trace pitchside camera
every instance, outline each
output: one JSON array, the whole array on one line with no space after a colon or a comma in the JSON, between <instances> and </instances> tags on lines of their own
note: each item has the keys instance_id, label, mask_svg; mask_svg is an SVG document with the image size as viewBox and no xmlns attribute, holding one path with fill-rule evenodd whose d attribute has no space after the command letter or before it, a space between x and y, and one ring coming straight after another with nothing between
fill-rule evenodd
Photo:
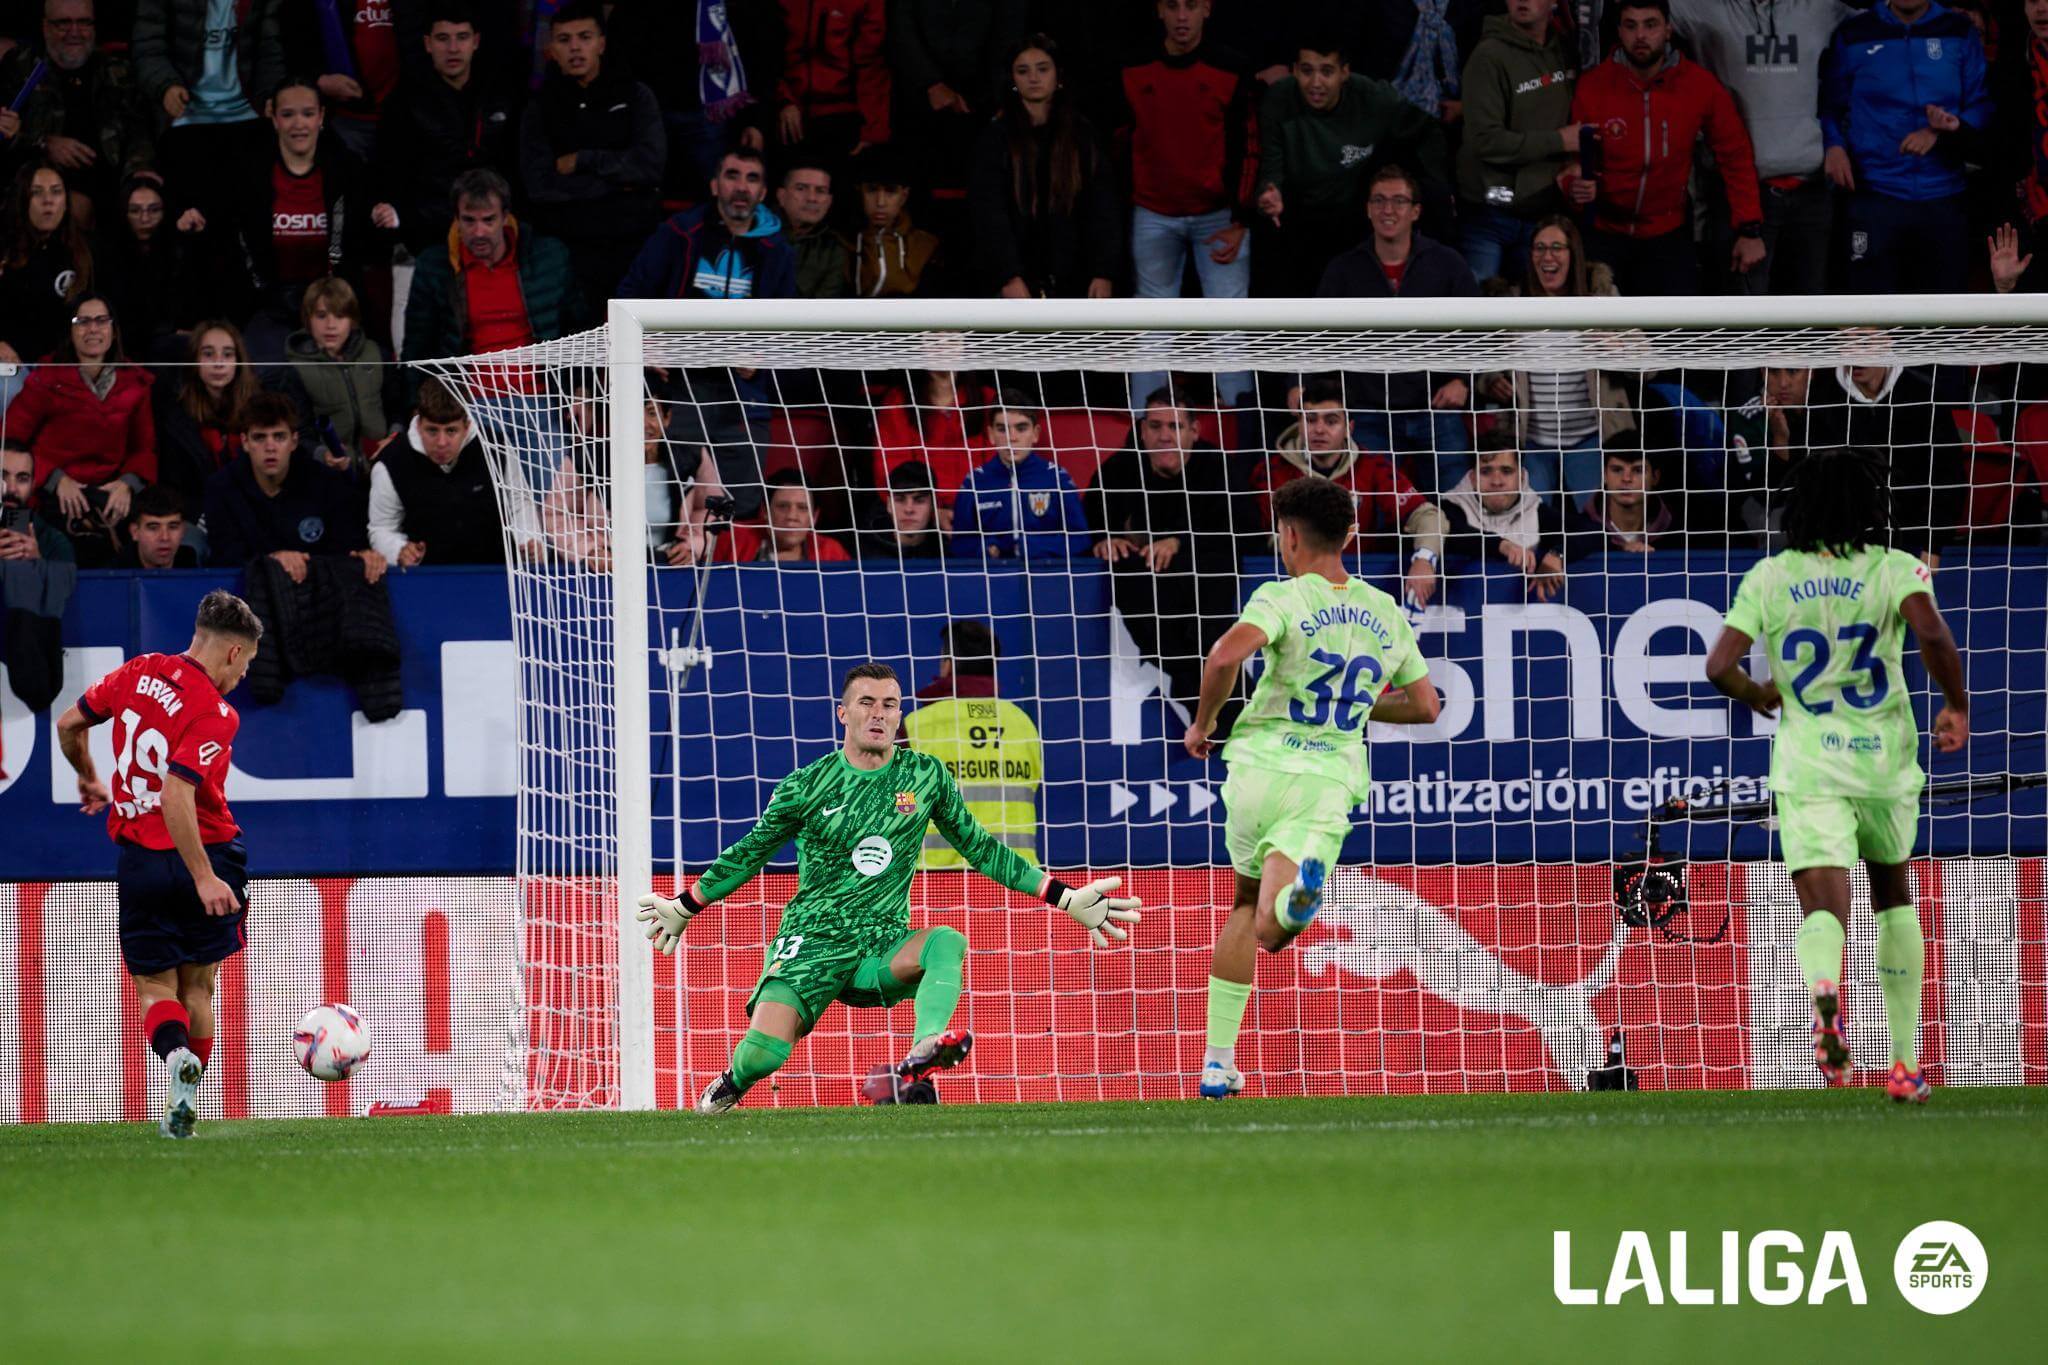
<instances>
[{"instance_id":1,"label":"pitchside camera","mask_svg":"<svg viewBox=\"0 0 2048 1365\"><path fill-rule=\"evenodd\" d=\"M1640 860L1618 865L1614 872L1615 902L1622 919L1632 927L1664 930L1671 919L1688 908L1683 862L1655 862Z\"/></svg>"}]
</instances>

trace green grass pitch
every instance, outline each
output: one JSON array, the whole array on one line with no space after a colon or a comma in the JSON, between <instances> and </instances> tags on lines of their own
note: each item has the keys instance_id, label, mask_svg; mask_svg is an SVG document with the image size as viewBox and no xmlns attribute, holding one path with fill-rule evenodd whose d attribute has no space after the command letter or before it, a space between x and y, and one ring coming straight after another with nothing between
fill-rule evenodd
<instances>
[{"instance_id":1,"label":"green grass pitch","mask_svg":"<svg viewBox=\"0 0 2048 1365\"><path fill-rule=\"evenodd\" d=\"M0 1360L741 1360L1490 1361L2004 1361L2042 1358L2048 1304L2048 1091L1942 1090L1928 1110L1903 1110L1863 1092L1503 1096L766 1112L348 1120L211 1124L180 1145L141 1125L18 1127L0 1132ZM1562 1307L1552 1297L1552 1233L1573 1230L1577 1283L1603 1284L1620 1230L1645 1228L1662 1256L1670 1229L1691 1231L1696 1282L1718 1283L1719 1230L1791 1229L1807 1241L1806 1271L1825 1229L1852 1233L1871 1302L1782 1307ZM1936 1217L1964 1222L1988 1247L1985 1294L1960 1316L1933 1318L1906 1306L1892 1282L1892 1253L1907 1228Z\"/></svg>"}]
</instances>

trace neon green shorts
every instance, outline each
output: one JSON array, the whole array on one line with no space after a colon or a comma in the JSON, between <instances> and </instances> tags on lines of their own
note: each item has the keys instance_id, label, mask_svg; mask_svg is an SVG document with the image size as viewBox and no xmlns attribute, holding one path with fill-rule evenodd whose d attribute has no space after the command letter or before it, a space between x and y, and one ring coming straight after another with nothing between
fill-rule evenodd
<instances>
[{"instance_id":1,"label":"neon green shorts","mask_svg":"<svg viewBox=\"0 0 2048 1365\"><path fill-rule=\"evenodd\" d=\"M1862 858L1888 866L1909 862L1916 838L1920 805L1918 798L1860 798L1781 794L1776 801L1782 859L1790 873L1814 867L1852 867Z\"/></svg>"},{"instance_id":2,"label":"neon green shorts","mask_svg":"<svg viewBox=\"0 0 2048 1365\"><path fill-rule=\"evenodd\" d=\"M818 933L788 933L778 936L769 947L762 974L745 1006L749 1017L766 992L796 1005L807 1026L815 1025L825 1008L836 999L854 1007L891 1006L916 994L916 983L898 982L889 966L894 956L911 934L905 933L876 951L872 942L859 942Z\"/></svg>"},{"instance_id":3,"label":"neon green shorts","mask_svg":"<svg viewBox=\"0 0 2048 1365\"><path fill-rule=\"evenodd\" d=\"M1296 773L1231 769L1221 792L1226 807L1225 842L1232 865L1241 876L1261 877L1267 855L1278 852L1298 864L1311 857L1322 859L1327 869L1335 866L1351 827L1350 810L1354 803L1347 785L1325 778Z\"/></svg>"}]
</instances>

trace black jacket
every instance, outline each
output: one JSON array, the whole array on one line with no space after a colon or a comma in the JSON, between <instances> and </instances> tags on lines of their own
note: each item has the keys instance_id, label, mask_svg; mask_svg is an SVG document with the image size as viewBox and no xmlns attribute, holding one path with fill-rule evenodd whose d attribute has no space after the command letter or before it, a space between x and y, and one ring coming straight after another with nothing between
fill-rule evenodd
<instances>
[{"instance_id":1,"label":"black jacket","mask_svg":"<svg viewBox=\"0 0 2048 1365\"><path fill-rule=\"evenodd\" d=\"M209 480L233 463L240 445L230 451L224 443L219 451L209 442L203 425L188 413L180 400L183 377L192 374L191 369L160 372L152 390L158 461L157 482L177 492L185 500L187 521L200 521L205 508ZM302 446L317 440L311 421L312 406L305 389L288 366L264 373L262 386L290 397L302 420L300 434Z\"/></svg>"},{"instance_id":2,"label":"black jacket","mask_svg":"<svg viewBox=\"0 0 2048 1365\"><path fill-rule=\"evenodd\" d=\"M248 573L247 600L265 627L265 646L250 665L249 678L253 699L260 704L275 704L293 677L309 674L338 674L355 688L360 708L368 720L376 722L396 717L403 708L399 642L387 588L381 581L373 585L365 581L360 561L323 555L310 561L304 582L294 584L279 563L266 558L257 562Z\"/></svg>"},{"instance_id":3,"label":"black jacket","mask_svg":"<svg viewBox=\"0 0 2048 1365\"><path fill-rule=\"evenodd\" d=\"M1075 131L1082 144L1082 184L1068 212L1020 207L1015 190L1006 119L999 118L984 128L976 147L967 190L973 227L977 282L984 293L995 294L1011 279L1021 277L1034 295L1082 298L1094 278L1116 279L1122 266L1124 234L1122 203L1114 171L1088 119L1076 114ZM1044 198L1045 129L1032 129L1039 175L1027 178L1027 200L1035 204Z\"/></svg>"},{"instance_id":4,"label":"black jacket","mask_svg":"<svg viewBox=\"0 0 2048 1365\"><path fill-rule=\"evenodd\" d=\"M1397 293L1387 281L1370 235L1359 245L1336 256L1325 269L1316 293L1320 297L1373 299L1455 297L1478 297L1478 286L1469 266L1458 252L1417 231ZM1392 375L1354 374L1347 376L1346 398L1356 408L1411 412L1427 410L1435 390L1454 377L1472 381L1469 375L1412 372Z\"/></svg>"},{"instance_id":5,"label":"black jacket","mask_svg":"<svg viewBox=\"0 0 2048 1365\"><path fill-rule=\"evenodd\" d=\"M604 68L588 88L552 71L523 113L518 158L532 217L551 234L570 240L647 236L659 218L658 189L664 169L667 144L660 109L652 90L613 69ZM577 169L566 176L557 171L557 157L571 152L579 154Z\"/></svg>"},{"instance_id":6,"label":"black jacket","mask_svg":"<svg viewBox=\"0 0 2048 1365\"><path fill-rule=\"evenodd\" d=\"M364 486L301 449L293 454L283 486L275 497L266 496L257 485L246 453L207 480L204 519L211 565L236 567L279 551L296 551L319 557L344 555L367 546L367 495Z\"/></svg>"},{"instance_id":7,"label":"black jacket","mask_svg":"<svg viewBox=\"0 0 2048 1365\"><path fill-rule=\"evenodd\" d=\"M494 88L475 70L462 90L452 88L436 74L406 77L381 107L371 175L377 197L392 204L400 216L399 234L414 256L443 241L454 218L449 189L457 176L475 168L489 168L517 183L518 102L511 94Z\"/></svg>"}]
</instances>

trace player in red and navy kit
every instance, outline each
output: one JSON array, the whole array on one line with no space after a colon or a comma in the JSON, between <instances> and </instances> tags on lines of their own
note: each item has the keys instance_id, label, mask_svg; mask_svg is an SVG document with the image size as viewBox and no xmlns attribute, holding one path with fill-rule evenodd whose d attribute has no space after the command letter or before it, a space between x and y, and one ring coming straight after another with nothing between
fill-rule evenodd
<instances>
[{"instance_id":1,"label":"player in red and navy kit","mask_svg":"<svg viewBox=\"0 0 2048 1365\"><path fill-rule=\"evenodd\" d=\"M247 855L223 792L239 715L222 697L241 682L258 648L263 625L244 600L217 590L200 603L192 643L183 655L145 654L130 660L89 688L58 720L60 749L77 773L82 810L89 815L106 809L109 835L118 847L119 945L141 1001L143 1033L169 1070L168 1103L160 1131L174 1139L192 1136L198 1086L211 1053L214 1035L213 993L216 967L243 947ZM110 785L99 778L87 743L90 728L112 720L115 761Z\"/></svg>"}]
</instances>

